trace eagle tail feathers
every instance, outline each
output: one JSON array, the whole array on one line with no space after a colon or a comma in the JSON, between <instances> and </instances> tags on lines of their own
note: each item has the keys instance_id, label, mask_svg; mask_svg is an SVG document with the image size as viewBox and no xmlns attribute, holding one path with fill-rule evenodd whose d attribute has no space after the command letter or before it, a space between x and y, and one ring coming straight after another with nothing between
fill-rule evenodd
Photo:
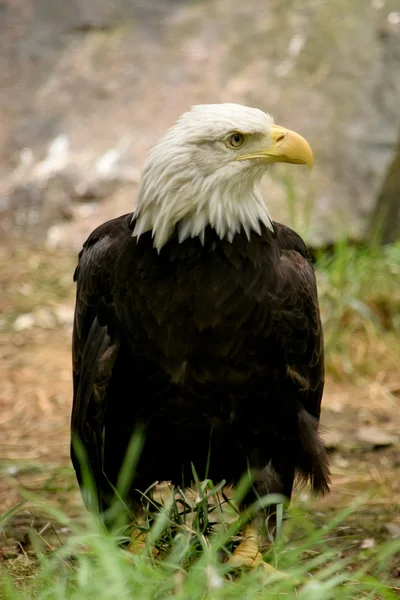
<instances>
[{"instance_id":1,"label":"eagle tail feathers","mask_svg":"<svg viewBox=\"0 0 400 600\"><path fill-rule=\"evenodd\" d=\"M323 495L327 493L331 482L329 469L327 452L318 430L318 420L303 408L299 411L298 420L298 428L300 444L300 449L296 463L296 470L300 481L309 482L314 493Z\"/></svg>"}]
</instances>

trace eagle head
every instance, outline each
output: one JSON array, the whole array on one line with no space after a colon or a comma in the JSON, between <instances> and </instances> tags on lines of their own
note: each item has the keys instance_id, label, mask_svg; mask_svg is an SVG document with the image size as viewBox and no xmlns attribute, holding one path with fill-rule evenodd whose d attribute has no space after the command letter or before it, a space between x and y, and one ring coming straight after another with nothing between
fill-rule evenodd
<instances>
[{"instance_id":1,"label":"eagle head","mask_svg":"<svg viewBox=\"0 0 400 600\"><path fill-rule=\"evenodd\" d=\"M146 231L152 231L154 246L159 252L176 230L180 242L189 237L199 237L202 242L206 226L214 228L219 237L231 240L242 228L250 238L251 230L259 234L261 223L272 229L271 220L266 206L257 189L257 185L269 165L276 162L313 165L312 151L307 141L297 133L275 124L271 116L258 109L230 103L193 106L191 110L183 114L150 152L145 163L139 188L135 217L134 236L138 237Z\"/></svg>"}]
</instances>

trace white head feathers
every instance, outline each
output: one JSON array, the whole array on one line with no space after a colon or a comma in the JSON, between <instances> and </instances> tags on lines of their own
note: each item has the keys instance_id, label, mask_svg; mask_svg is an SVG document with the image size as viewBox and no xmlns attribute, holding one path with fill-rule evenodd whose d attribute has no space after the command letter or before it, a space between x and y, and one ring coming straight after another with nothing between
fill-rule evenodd
<instances>
[{"instance_id":1,"label":"white head feathers","mask_svg":"<svg viewBox=\"0 0 400 600\"><path fill-rule=\"evenodd\" d=\"M190 111L182 115L176 123L150 152L145 164L138 193L136 212L136 223L133 235L138 237L145 232L151 230L153 235L155 248L159 251L168 240L176 227L180 242L189 237L199 236L203 240L205 228L209 225L214 228L220 238L226 238L231 241L236 233L243 227L249 237L251 230L260 233L260 223L272 229L269 213L256 187L266 169L266 164L255 160L238 160L238 158L267 143L273 121L272 117L257 109L234 104L195 105ZM230 140L240 140L240 146L232 145ZM231 138L239 133L239 138Z\"/></svg>"}]
</instances>

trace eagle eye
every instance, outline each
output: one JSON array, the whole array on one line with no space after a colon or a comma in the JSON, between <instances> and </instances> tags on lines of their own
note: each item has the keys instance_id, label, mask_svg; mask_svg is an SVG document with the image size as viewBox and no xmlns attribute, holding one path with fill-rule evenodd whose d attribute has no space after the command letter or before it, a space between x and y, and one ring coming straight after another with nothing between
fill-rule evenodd
<instances>
[{"instance_id":1,"label":"eagle eye","mask_svg":"<svg viewBox=\"0 0 400 600\"><path fill-rule=\"evenodd\" d=\"M228 143L231 147L236 148L241 147L244 142L244 135L238 132L234 132L236 133L231 134L228 139Z\"/></svg>"}]
</instances>

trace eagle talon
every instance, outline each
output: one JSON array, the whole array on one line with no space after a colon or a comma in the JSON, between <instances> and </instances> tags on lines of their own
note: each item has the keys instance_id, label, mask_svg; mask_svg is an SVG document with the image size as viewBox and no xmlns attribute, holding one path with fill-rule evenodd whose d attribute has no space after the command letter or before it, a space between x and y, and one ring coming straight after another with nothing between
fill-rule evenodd
<instances>
[{"instance_id":1,"label":"eagle talon","mask_svg":"<svg viewBox=\"0 0 400 600\"><path fill-rule=\"evenodd\" d=\"M129 545L127 549L130 553L137 555L145 552L147 547L146 538L148 532L144 530L138 531L137 523L136 526L132 531ZM157 556L158 552L156 548L153 547L149 548L149 553L153 558Z\"/></svg>"},{"instance_id":2,"label":"eagle talon","mask_svg":"<svg viewBox=\"0 0 400 600\"><path fill-rule=\"evenodd\" d=\"M287 575L277 570L271 565L263 560L263 557L259 549L257 538L257 533L254 525L247 525L243 532L243 539L236 548L228 560L228 564L232 566L232 568L240 568L257 569L269 576L273 576L286 579Z\"/></svg>"},{"instance_id":3,"label":"eagle talon","mask_svg":"<svg viewBox=\"0 0 400 600\"><path fill-rule=\"evenodd\" d=\"M135 533L131 535L131 540L128 547L128 551L134 554L139 554L145 549L146 545L146 533L142 532L137 535L136 532Z\"/></svg>"}]
</instances>

